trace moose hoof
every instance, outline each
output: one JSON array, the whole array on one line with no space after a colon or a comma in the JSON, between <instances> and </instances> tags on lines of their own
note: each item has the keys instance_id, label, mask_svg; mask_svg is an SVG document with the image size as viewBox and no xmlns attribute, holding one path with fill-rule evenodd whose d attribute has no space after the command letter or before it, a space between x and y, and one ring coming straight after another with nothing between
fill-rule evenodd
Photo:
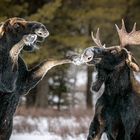
<instances>
[{"instance_id":1,"label":"moose hoof","mask_svg":"<svg viewBox=\"0 0 140 140\"><path fill-rule=\"evenodd\" d=\"M90 134L87 139L88 140L93 140L93 138Z\"/></svg>"},{"instance_id":2,"label":"moose hoof","mask_svg":"<svg viewBox=\"0 0 140 140\"><path fill-rule=\"evenodd\" d=\"M91 86L91 90L97 92L98 92L101 87L102 86L98 83L97 82L93 83L93 85Z\"/></svg>"},{"instance_id":3,"label":"moose hoof","mask_svg":"<svg viewBox=\"0 0 140 140\"><path fill-rule=\"evenodd\" d=\"M34 43L36 41L37 37L37 35L35 34L30 34L25 36L24 35L23 40L26 45L30 45Z\"/></svg>"},{"instance_id":4,"label":"moose hoof","mask_svg":"<svg viewBox=\"0 0 140 140\"><path fill-rule=\"evenodd\" d=\"M87 140L93 140L94 137L95 139L95 131L94 131L89 135L88 136Z\"/></svg>"}]
</instances>

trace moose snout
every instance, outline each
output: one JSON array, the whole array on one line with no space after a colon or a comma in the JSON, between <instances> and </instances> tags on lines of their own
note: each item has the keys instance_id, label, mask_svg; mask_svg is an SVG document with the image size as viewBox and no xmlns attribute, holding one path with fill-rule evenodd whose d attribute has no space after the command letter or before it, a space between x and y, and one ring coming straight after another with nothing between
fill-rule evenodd
<instances>
[{"instance_id":1,"label":"moose snout","mask_svg":"<svg viewBox=\"0 0 140 140\"><path fill-rule=\"evenodd\" d=\"M81 56L82 61L85 62L89 62L93 59L94 55L94 49L92 48L87 48L87 50L86 48Z\"/></svg>"},{"instance_id":2,"label":"moose snout","mask_svg":"<svg viewBox=\"0 0 140 140\"><path fill-rule=\"evenodd\" d=\"M28 24L28 28L31 28L33 34L34 32L38 37L45 38L49 36L49 32L46 27L42 24L38 22L31 22Z\"/></svg>"},{"instance_id":3,"label":"moose snout","mask_svg":"<svg viewBox=\"0 0 140 140\"><path fill-rule=\"evenodd\" d=\"M95 62L96 61L100 59L102 55L103 49L101 48L94 47L90 47L86 49L85 49L82 55L81 56L82 61L86 63L93 61Z\"/></svg>"},{"instance_id":4,"label":"moose snout","mask_svg":"<svg viewBox=\"0 0 140 140\"><path fill-rule=\"evenodd\" d=\"M35 33L40 37L41 37L45 38L49 36L49 31L43 27L41 27L37 29L36 28Z\"/></svg>"}]
</instances>

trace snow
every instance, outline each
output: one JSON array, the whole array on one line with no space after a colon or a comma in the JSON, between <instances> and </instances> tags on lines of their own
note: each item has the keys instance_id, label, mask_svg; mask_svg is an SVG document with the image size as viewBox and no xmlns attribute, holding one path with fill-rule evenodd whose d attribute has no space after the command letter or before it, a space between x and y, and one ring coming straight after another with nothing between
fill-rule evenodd
<instances>
[{"instance_id":1,"label":"snow","mask_svg":"<svg viewBox=\"0 0 140 140\"><path fill-rule=\"evenodd\" d=\"M87 75L86 71L79 71L76 78L77 79L76 83L76 87L77 86L85 85L87 81Z\"/></svg>"},{"instance_id":2,"label":"snow","mask_svg":"<svg viewBox=\"0 0 140 140\"><path fill-rule=\"evenodd\" d=\"M10 140L85 140L87 136L87 132L85 132L80 128L85 128L88 132L88 128L91 120L89 117L78 118L78 119L72 116L66 117L59 116L53 117L37 117L39 118L33 117L29 117L31 116L25 117L21 116L18 116L14 117L14 127L12 136Z\"/></svg>"},{"instance_id":3,"label":"snow","mask_svg":"<svg viewBox=\"0 0 140 140\"><path fill-rule=\"evenodd\" d=\"M47 135L39 136L39 135L25 134L21 134L12 136L10 140L64 140L62 137L56 135L52 135L48 133ZM87 138L85 136L81 134L82 135L80 135L77 137L68 136L65 140L85 140Z\"/></svg>"},{"instance_id":4,"label":"snow","mask_svg":"<svg viewBox=\"0 0 140 140\"><path fill-rule=\"evenodd\" d=\"M52 135L50 135L49 133L46 135L40 136L40 135L26 134L19 134L12 136L10 140L62 140L62 138L58 136Z\"/></svg>"}]
</instances>

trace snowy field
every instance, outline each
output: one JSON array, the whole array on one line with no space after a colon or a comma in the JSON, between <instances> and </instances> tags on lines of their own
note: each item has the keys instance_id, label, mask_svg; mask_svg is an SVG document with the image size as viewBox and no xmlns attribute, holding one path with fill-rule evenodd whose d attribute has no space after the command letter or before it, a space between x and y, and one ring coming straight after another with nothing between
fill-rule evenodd
<instances>
[{"instance_id":1,"label":"snowy field","mask_svg":"<svg viewBox=\"0 0 140 140\"><path fill-rule=\"evenodd\" d=\"M44 117L35 118L29 117L16 116L14 119L14 127L13 134L10 140L85 140L87 136L89 124L90 124L91 118L89 117L83 117L85 118L79 117L57 117L51 118L53 117L48 118Z\"/></svg>"},{"instance_id":2,"label":"snowy field","mask_svg":"<svg viewBox=\"0 0 140 140\"><path fill-rule=\"evenodd\" d=\"M82 134L77 137L69 136L68 136L65 138L63 138L57 135L53 135L48 133L48 134L40 136L41 135L27 134L21 134L13 135L11 139L12 140L85 140L86 139L85 135L82 135Z\"/></svg>"},{"instance_id":3,"label":"snowy field","mask_svg":"<svg viewBox=\"0 0 140 140\"><path fill-rule=\"evenodd\" d=\"M44 117L37 116L33 117L27 115L32 114L33 113L26 113L25 117L23 114L14 117L14 125L13 132L12 136L10 140L84 140L87 138L88 130L90 123L93 117L94 116L89 115L87 111L83 111L83 113L75 116L73 115L67 115L67 112L64 116L58 115L55 111L54 113L55 115L54 116L50 116L46 115L47 117L44 116ZM78 74L76 80L77 78L76 86L79 87L85 85L87 79L86 78L86 72L80 71ZM85 99L83 96L83 94L78 93L74 95L78 98L81 103L80 106L84 106L83 105ZM76 115L78 113L77 111Z\"/></svg>"}]
</instances>

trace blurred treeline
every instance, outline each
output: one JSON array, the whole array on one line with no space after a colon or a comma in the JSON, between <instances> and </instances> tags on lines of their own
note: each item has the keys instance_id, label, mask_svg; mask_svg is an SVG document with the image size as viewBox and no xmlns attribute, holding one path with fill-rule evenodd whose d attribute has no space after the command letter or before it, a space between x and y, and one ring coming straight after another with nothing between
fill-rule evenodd
<instances>
[{"instance_id":1,"label":"blurred treeline","mask_svg":"<svg viewBox=\"0 0 140 140\"><path fill-rule=\"evenodd\" d=\"M3 21L8 18L16 16L24 18L30 20L35 20L44 23L51 34L42 45L41 50L31 53L27 53L23 52L22 54L29 66L33 66L38 63L44 59L49 58L58 59L63 58L68 50L80 51L85 48L93 45L90 35L92 30L95 32L98 27L100 27L100 31L102 42L107 44L107 46L119 44L118 38L114 24L116 23L120 25L122 17L125 21L127 26L128 31L130 31L132 27L134 22L137 22L138 28L140 29L140 0L0 0L0 21ZM71 81L67 71L72 66L68 65L64 65L56 68L52 69L37 87L31 91L31 92L27 97L27 106L46 107L50 104L50 105L54 105L50 98L54 96L58 96L57 98L58 100L57 105L59 109L62 104L69 104L69 100L67 100L68 94L71 93L71 97L73 97L75 85L75 76L76 70L78 72L77 68L73 68L74 70L73 76ZM89 93L89 87L92 80L92 72L91 68L84 69L87 73L87 87L85 91L85 100L87 107L92 107L92 94ZM133 47L133 51L137 57L137 59L140 58L139 51L138 47ZM74 98L71 98L71 104L75 103Z\"/></svg>"}]
</instances>

